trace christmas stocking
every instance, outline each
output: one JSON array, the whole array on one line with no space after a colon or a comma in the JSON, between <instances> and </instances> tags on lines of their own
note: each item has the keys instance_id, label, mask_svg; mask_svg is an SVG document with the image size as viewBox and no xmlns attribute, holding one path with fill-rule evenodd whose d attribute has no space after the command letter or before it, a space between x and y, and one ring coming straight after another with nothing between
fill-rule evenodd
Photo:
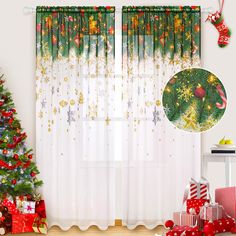
<instances>
[{"instance_id":1,"label":"christmas stocking","mask_svg":"<svg viewBox=\"0 0 236 236\"><path fill-rule=\"evenodd\" d=\"M224 19L222 15L218 10L217 12L208 16L208 20L215 26L219 33L218 44L220 47L224 47L228 45L231 34L231 32L229 28L226 25L224 21Z\"/></svg>"}]
</instances>

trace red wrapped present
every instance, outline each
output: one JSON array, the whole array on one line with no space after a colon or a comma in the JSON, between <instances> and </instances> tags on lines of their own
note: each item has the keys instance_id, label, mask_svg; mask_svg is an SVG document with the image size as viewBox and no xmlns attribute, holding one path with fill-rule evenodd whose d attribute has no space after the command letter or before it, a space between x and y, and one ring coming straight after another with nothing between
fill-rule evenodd
<instances>
[{"instance_id":1,"label":"red wrapped present","mask_svg":"<svg viewBox=\"0 0 236 236\"><path fill-rule=\"evenodd\" d=\"M186 212L174 212L173 215L173 217L175 225L180 226L189 226L193 227L199 225L200 220L199 215L190 214Z\"/></svg>"},{"instance_id":2,"label":"red wrapped present","mask_svg":"<svg viewBox=\"0 0 236 236\"><path fill-rule=\"evenodd\" d=\"M204 206L201 207L200 212L200 219L212 221L220 219L223 217L223 210L222 206L217 203L205 203Z\"/></svg>"},{"instance_id":3,"label":"red wrapped present","mask_svg":"<svg viewBox=\"0 0 236 236\"><path fill-rule=\"evenodd\" d=\"M226 187L228 188L224 188L216 189L215 192L215 201L222 205L226 213L230 215L231 217L236 218L236 187Z\"/></svg>"},{"instance_id":4,"label":"red wrapped present","mask_svg":"<svg viewBox=\"0 0 236 236\"><path fill-rule=\"evenodd\" d=\"M199 230L198 227L182 226L175 226L174 228L166 233L166 236L181 236L183 234L187 236L202 236L202 231Z\"/></svg>"},{"instance_id":5,"label":"red wrapped present","mask_svg":"<svg viewBox=\"0 0 236 236\"><path fill-rule=\"evenodd\" d=\"M200 212L200 208L207 202L209 203L210 200L206 199L187 199L186 202L187 209L187 213L195 214L199 214Z\"/></svg>"},{"instance_id":6,"label":"red wrapped present","mask_svg":"<svg viewBox=\"0 0 236 236\"><path fill-rule=\"evenodd\" d=\"M38 216L38 214L36 213L34 214L18 214L12 215L12 234L24 233L29 232L34 232L33 228L33 224L35 220Z\"/></svg>"},{"instance_id":7,"label":"red wrapped present","mask_svg":"<svg viewBox=\"0 0 236 236\"><path fill-rule=\"evenodd\" d=\"M2 202L2 205L8 208L9 213L13 215L14 214L18 214L19 212L19 210L17 209L15 204L8 199L4 199Z\"/></svg>"},{"instance_id":8,"label":"red wrapped present","mask_svg":"<svg viewBox=\"0 0 236 236\"><path fill-rule=\"evenodd\" d=\"M213 224L215 229L215 233L219 233L230 232L233 227L235 227L235 220L232 218L225 218L221 219L213 221ZM208 223L210 221L204 221L204 225Z\"/></svg>"},{"instance_id":9,"label":"red wrapped present","mask_svg":"<svg viewBox=\"0 0 236 236\"><path fill-rule=\"evenodd\" d=\"M36 202L35 212L42 218L46 218L46 211L45 204L44 200L41 200Z\"/></svg>"}]
</instances>

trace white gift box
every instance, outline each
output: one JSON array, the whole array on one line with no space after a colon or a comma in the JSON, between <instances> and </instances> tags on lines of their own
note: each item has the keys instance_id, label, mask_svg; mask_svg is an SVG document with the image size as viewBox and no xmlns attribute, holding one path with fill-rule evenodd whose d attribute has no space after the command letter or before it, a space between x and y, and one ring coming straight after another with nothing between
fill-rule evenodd
<instances>
[{"instance_id":1,"label":"white gift box","mask_svg":"<svg viewBox=\"0 0 236 236\"><path fill-rule=\"evenodd\" d=\"M35 202L33 201L24 201L23 204L23 213L28 214L34 214L35 212Z\"/></svg>"},{"instance_id":2,"label":"white gift box","mask_svg":"<svg viewBox=\"0 0 236 236\"><path fill-rule=\"evenodd\" d=\"M21 197L17 196L16 199L16 207L22 214L23 212L24 207L23 209L23 204L26 200L27 202L27 197L25 196Z\"/></svg>"}]
</instances>

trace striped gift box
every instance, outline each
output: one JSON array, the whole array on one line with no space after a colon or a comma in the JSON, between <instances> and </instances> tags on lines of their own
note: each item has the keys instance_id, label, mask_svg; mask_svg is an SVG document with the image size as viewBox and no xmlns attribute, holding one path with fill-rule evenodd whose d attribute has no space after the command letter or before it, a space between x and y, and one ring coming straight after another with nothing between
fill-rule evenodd
<instances>
[{"instance_id":1,"label":"striped gift box","mask_svg":"<svg viewBox=\"0 0 236 236\"><path fill-rule=\"evenodd\" d=\"M206 179L202 179L198 182L193 179L192 178L190 182L189 197L187 198L192 199L208 199L210 198L209 193L209 184L207 180Z\"/></svg>"},{"instance_id":2,"label":"striped gift box","mask_svg":"<svg viewBox=\"0 0 236 236\"><path fill-rule=\"evenodd\" d=\"M200 218L199 215L190 214L186 212L174 212L173 215L173 217L175 225L182 226L189 226L191 227L198 226L200 222Z\"/></svg>"}]
</instances>

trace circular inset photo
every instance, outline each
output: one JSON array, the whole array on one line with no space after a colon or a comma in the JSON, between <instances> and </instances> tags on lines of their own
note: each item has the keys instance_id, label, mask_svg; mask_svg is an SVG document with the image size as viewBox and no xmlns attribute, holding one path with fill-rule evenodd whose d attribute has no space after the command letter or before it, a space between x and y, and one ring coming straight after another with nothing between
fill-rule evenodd
<instances>
[{"instance_id":1,"label":"circular inset photo","mask_svg":"<svg viewBox=\"0 0 236 236\"><path fill-rule=\"evenodd\" d=\"M222 83L215 75L208 71L200 68L190 68L177 73L169 80L163 92L162 100L165 113L167 117L172 124L180 129L191 132L200 132L208 130L218 123L224 114L227 104L227 98L225 89Z\"/></svg>"}]
</instances>

